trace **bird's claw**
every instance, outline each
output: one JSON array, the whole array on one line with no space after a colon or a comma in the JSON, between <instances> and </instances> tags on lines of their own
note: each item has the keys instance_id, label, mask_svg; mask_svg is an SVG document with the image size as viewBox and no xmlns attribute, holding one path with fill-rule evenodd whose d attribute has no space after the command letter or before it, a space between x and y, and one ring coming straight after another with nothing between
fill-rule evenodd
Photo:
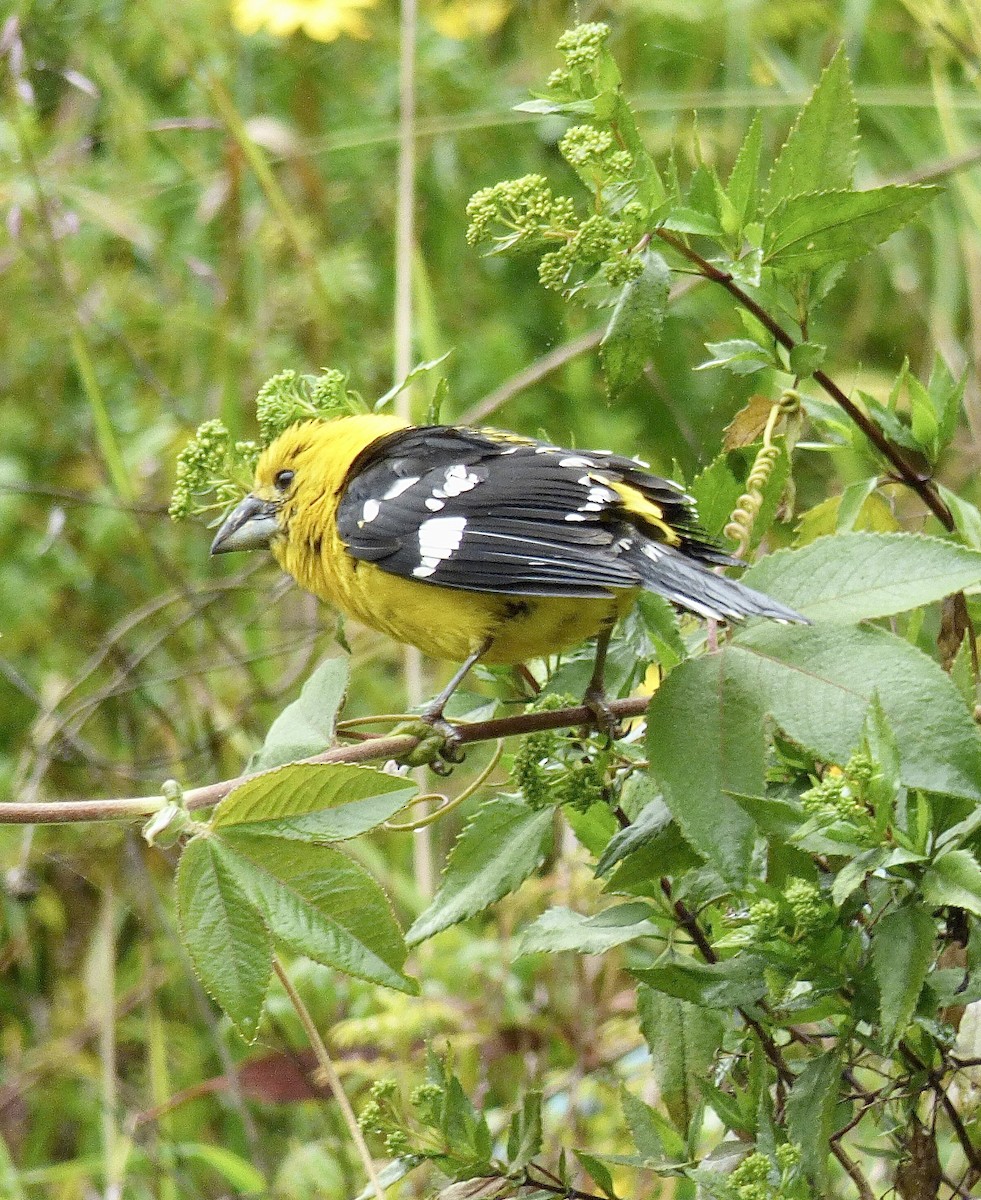
<instances>
[{"instance_id":1,"label":"bird's claw","mask_svg":"<svg viewBox=\"0 0 981 1200\"><path fill-rule=\"evenodd\" d=\"M428 715L424 713L420 718L400 724L394 732L400 734L409 734L419 739L417 745L400 760L412 766L428 765L437 775L445 776L450 774L453 766L464 761L464 753L459 734L455 727L440 715Z\"/></svg>"},{"instance_id":2,"label":"bird's claw","mask_svg":"<svg viewBox=\"0 0 981 1200\"><path fill-rule=\"evenodd\" d=\"M590 687L584 696L583 703L593 716L595 724L601 733L605 733L611 743L622 737L624 733L623 726L612 711L607 697L604 691Z\"/></svg>"}]
</instances>

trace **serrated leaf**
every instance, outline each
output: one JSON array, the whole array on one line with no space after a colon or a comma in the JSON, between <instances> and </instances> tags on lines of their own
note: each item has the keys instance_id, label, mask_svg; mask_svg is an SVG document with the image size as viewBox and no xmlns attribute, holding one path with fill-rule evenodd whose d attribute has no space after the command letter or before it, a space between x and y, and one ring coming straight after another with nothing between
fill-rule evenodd
<instances>
[{"instance_id":1,"label":"serrated leaf","mask_svg":"<svg viewBox=\"0 0 981 1200\"><path fill-rule=\"evenodd\" d=\"M672 208L658 223L657 227L674 232L706 236L716 239L723 237L723 230L714 217L690 207L679 205Z\"/></svg>"},{"instance_id":2,"label":"serrated leaf","mask_svg":"<svg viewBox=\"0 0 981 1200\"><path fill-rule=\"evenodd\" d=\"M790 369L795 375L802 378L812 374L821 367L826 356L827 348L823 345L807 342L798 342L791 349L788 356Z\"/></svg>"},{"instance_id":3,"label":"serrated leaf","mask_svg":"<svg viewBox=\"0 0 981 1200\"><path fill-rule=\"evenodd\" d=\"M720 455L693 480L690 491L696 501L700 526L713 537L720 538L743 492L759 447L759 443ZM781 451L763 491L763 501L754 522L751 544L756 545L769 529L774 519L789 476L790 466L786 451L785 438L775 439Z\"/></svg>"},{"instance_id":4,"label":"serrated leaf","mask_svg":"<svg viewBox=\"0 0 981 1200\"><path fill-rule=\"evenodd\" d=\"M644 1160L654 1163L660 1162L665 1155L660 1130L663 1120L650 1106L630 1092L625 1085L621 1084L620 1091L621 1108L633 1141L640 1155Z\"/></svg>"},{"instance_id":5,"label":"serrated leaf","mask_svg":"<svg viewBox=\"0 0 981 1200\"><path fill-rule=\"evenodd\" d=\"M770 266L800 271L810 271L842 261L860 258L907 223L938 194L938 188L907 185L887 185L861 192L831 191L794 196L782 202L767 221L764 261Z\"/></svg>"},{"instance_id":6,"label":"serrated leaf","mask_svg":"<svg viewBox=\"0 0 981 1200\"><path fill-rule=\"evenodd\" d=\"M507 1145L507 1158L508 1166L511 1171L522 1169L539 1154L542 1144L542 1121L541 1116L542 1096L540 1092L534 1091L524 1094L521 1110L514 1114L509 1129Z\"/></svg>"},{"instance_id":7,"label":"serrated leaf","mask_svg":"<svg viewBox=\"0 0 981 1200\"><path fill-rule=\"evenodd\" d=\"M773 406L773 397L763 394L754 394L747 402L745 406L737 412L723 433L723 446L726 451L743 448L761 440L765 428Z\"/></svg>"},{"instance_id":8,"label":"serrated leaf","mask_svg":"<svg viewBox=\"0 0 981 1200\"><path fill-rule=\"evenodd\" d=\"M981 801L981 736L947 674L933 660L901 638L879 628L824 625L785 627L768 624L740 630L730 649L737 659L745 652L747 657L729 668L738 683L787 735L828 761L844 765L861 740L868 707L876 692L900 755L900 781L907 786ZM669 676L669 683L689 667L684 663ZM736 787L735 791L758 795L761 789Z\"/></svg>"},{"instance_id":9,"label":"serrated leaf","mask_svg":"<svg viewBox=\"0 0 981 1200\"><path fill-rule=\"evenodd\" d=\"M674 955L649 968L636 969L631 971L641 982L658 991L703 1008L716 1009L730 1009L753 1004L764 996L767 990L764 974L764 960L754 955L743 953L734 958L717 963L702 963L690 958Z\"/></svg>"},{"instance_id":10,"label":"serrated leaf","mask_svg":"<svg viewBox=\"0 0 981 1200\"><path fill-rule=\"evenodd\" d=\"M640 1027L651 1053L651 1068L656 1080L659 1093L675 1127L682 1139L686 1136L701 1098L700 1081L710 1069L723 1038L725 1023L721 1015L643 985L638 988L637 1004ZM664 1144L664 1153L673 1158L685 1157L685 1144L673 1131L664 1129L655 1112L642 1113L633 1106L629 1112L626 1102L623 1107L640 1152L645 1153L640 1139L650 1140L655 1135Z\"/></svg>"},{"instance_id":11,"label":"serrated leaf","mask_svg":"<svg viewBox=\"0 0 981 1200\"><path fill-rule=\"evenodd\" d=\"M392 818L419 790L411 780L354 764L331 763L327 764L298 764L281 768L247 781L230 793L217 807L212 819L212 828L224 832L230 829L263 836L318 843L345 840L359 835Z\"/></svg>"},{"instance_id":12,"label":"serrated leaf","mask_svg":"<svg viewBox=\"0 0 981 1200\"><path fill-rule=\"evenodd\" d=\"M177 912L182 938L201 983L248 1042L255 1039L272 969L272 951L268 932L240 884L236 867L218 838L194 837L185 847L177 867L176 882Z\"/></svg>"},{"instance_id":13,"label":"serrated leaf","mask_svg":"<svg viewBox=\"0 0 981 1200\"><path fill-rule=\"evenodd\" d=\"M615 947L640 938L658 936L660 929L649 919L655 914L647 904L640 902L631 902L613 907L588 917L559 905L547 910L522 932L518 950L519 955L541 952L551 953L565 951L573 951L583 954L602 954Z\"/></svg>"},{"instance_id":14,"label":"serrated leaf","mask_svg":"<svg viewBox=\"0 0 981 1200\"><path fill-rule=\"evenodd\" d=\"M306 681L297 700L285 708L271 725L262 747L251 759L247 768L248 773L254 773L319 754L333 745L336 717L345 697L349 678L349 664L343 657L324 660Z\"/></svg>"},{"instance_id":15,"label":"serrated leaf","mask_svg":"<svg viewBox=\"0 0 981 1200\"><path fill-rule=\"evenodd\" d=\"M939 538L915 534L886 534L859 532L819 538L801 549L780 551L762 559L741 577L747 585L782 600L815 621L843 624L892 615L932 602L981 582L981 553Z\"/></svg>"},{"instance_id":16,"label":"serrated leaf","mask_svg":"<svg viewBox=\"0 0 981 1200\"><path fill-rule=\"evenodd\" d=\"M807 1062L793 1083L786 1104L786 1118L790 1139L800 1145L802 1165L807 1175L819 1190L823 1191L826 1179L831 1136L834 1131L835 1110L838 1102L841 1065L836 1052L830 1051Z\"/></svg>"},{"instance_id":17,"label":"serrated leaf","mask_svg":"<svg viewBox=\"0 0 981 1200\"><path fill-rule=\"evenodd\" d=\"M740 227L754 215L757 206L759 169L762 149L762 116L758 111L754 116L739 151L726 185L726 194L739 218Z\"/></svg>"},{"instance_id":18,"label":"serrated leaf","mask_svg":"<svg viewBox=\"0 0 981 1200\"><path fill-rule=\"evenodd\" d=\"M844 49L839 48L820 78L812 94L799 113L787 139L772 168L767 185L767 205L771 209L784 199L824 188L848 188L851 184L857 152L857 108Z\"/></svg>"},{"instance_id":19,"label":"serrated leaf","mask_svg":"<svg viewBox=\"0 0 981 1200\"><path fill-rule=\"evenodd\" d=\"M610 396L616 396L637 379L650 359L662 325L670 287L670 271L662 256L647 248L640 256L643 263L642 273L623 287L600 346L603 367Z\"/></svg>"},{"instance_id":20,"label":"serrated leaf","mask_svg":"<svg viewBox=\"0 0 981 1200\"><path fill-rule=\"evenodd\" d=\"M339 850L280 839L258 837L232 829L222 832L223 854L235 871L240 887L274 938L297 953L357 977L412 994L417 990L416 984L401 973L407 951L388 899L366 870Z\"/></svg>"},{"instance_id":21,"label":"serrated leaf","mask_svg":"<svg viewBox=\"0 0 981 1200\"><path fill-rule=\"evenodd\" d=\"M736 338L714 343L706 343L706 348L713 357L695 366L694 370L705 370L713 368L722 368L736 375L747 375L762 369L776 365L771 351L753 340Z\"/></svg>"},{"instance_id":22,"label":"serrated leaf","mask_svg":"<svg viewBox=\"0 0 981 1200\"><path fill-rule=\"evenodd\" d=\"M588 1176L610 1200L617 1200L617 1196L610 1171L600 1159L583 1151L573 1149L573 1153Z\"/></svg>"},{"instance_id":23,"label":"serrated leaf","mask_svg":"<svg viewBox=\"0 0 981 1200\"><path fill-rule=\"evenodd\" d=\"M955 849L940 855L931 863L922 879L922 892L925 902L934 905L948 905L963 908L981 918L981 867L973 854L967 849Z\"/></svg>"},{"instance_id":24,"label":"serrated leaf","mask_svg":"<svg viewBox=\"0 0 981 1200\"><path fill-rule=\"evenodd\" d=\"M553 818L553 809L531 809L522 801L502 796L486 801L475 813L461 834L449 857L440 886L430 905L416 920L406 935L408 944L413 945L481 911L519 886L541 864Z\"/></svg>"},{"instance_id":25,"label":"serrated leaf","mask_svg":"<svg viewBox=\"0 0 981 1200\"><path fill-rule=\"evenodd\" d=\"M764 750L763 743L764 710L758 697L746 689L725 652L688 661L678 666L655 693L648 712L647 747L652 773L662 787L665 803L688 842L714 865L724 879L741 881L748 870L755 828L752 821L728 793L756 794L763 791ZM691 722L698 713L698 753L692 754Z\"/></svg>"},{"instance_id":26,"label":"serrated leaf","mask_svg":"<svg viewBox=\"0 0 981 1200\"><path fill-rule=\"evenodd\" d=\"M935 919L920 905L908 904L885 915L872 929L872 962L880 997L880 1019L883 1039L892 1047L903 1033L915 1010L926 976L934 957L937 932Z\"/></svg>"},{"instance_id":27,"label":"serrated leaf","mask_svg":"<svg viewBox=\"0 0 981 1200\"><path fill-rule=\"evenodd\" d=\"M620 830L609 842L596 865L595 873L598 878L604 877L623 859L653 841L667 826L673 819L670 812L659 796L646 806L629 826Z\"/></svg>"}]
</instances>

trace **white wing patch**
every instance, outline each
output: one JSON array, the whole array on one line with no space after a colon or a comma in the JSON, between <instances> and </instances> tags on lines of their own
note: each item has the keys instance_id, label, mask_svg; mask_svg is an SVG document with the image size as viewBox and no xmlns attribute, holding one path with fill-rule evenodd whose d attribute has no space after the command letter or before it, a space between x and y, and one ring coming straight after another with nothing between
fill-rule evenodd
<instances>
[{"instance_id":1,"label":"white wing patch","mask_svg":"<svg viewBox=\"0 0 981 1200\"><path fill-rule=\"evenodd\" d=\"M448 498L455 497L476 487L481 481L479 476L468 471L467 467L462 464L454 464L444 470L444 482L441 487L434 488L432 494L434 499L446 500Z\"/></svg>"},{"instance_id":2,"label":"white wing patch","mask_svg":"<svg viewBox=\"0 0 981 1200\"><path fill-rule=\"evenodd\" d=\"M433 574L442 562L450 557L459 548L467 522L463 516L431 517L419 526L418 534L420 551L420 564L414 568L412 574L416 577L425 578Z\"/></svg>"},{"instance_id":3,"label":"white wing patch","mask_svg":"<svg viewBox=\"0 0 981 1200\"><path fill-rule=\"evenodd\" d=\"M381 498L384 501L395 499L415 484L419 482L419 476L398 479L384 494Z\"/></svg>"}]
</instances>

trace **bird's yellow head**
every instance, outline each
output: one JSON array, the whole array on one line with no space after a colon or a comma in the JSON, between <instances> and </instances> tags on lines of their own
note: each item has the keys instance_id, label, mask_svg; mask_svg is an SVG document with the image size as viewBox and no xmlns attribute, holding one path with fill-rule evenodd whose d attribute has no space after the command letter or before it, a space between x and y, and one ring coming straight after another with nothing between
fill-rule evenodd
<instances>
[{"instance_id":1,"label":"bird's yellow head","mask_svg":"<svg viewBox=\"0 0 981 1200\"><path fill-rule=\"evenodd\" d=\"M290 541L315 526L330 532L336 507L355 458L373 441L407 425L401 418L377 414L363 414L331 421L311 420L292 425L264 450L257 464L253 490L229 513L218 530L211 547L211 554L268 547L281 562Z\"/></svg>"}]
</instances>

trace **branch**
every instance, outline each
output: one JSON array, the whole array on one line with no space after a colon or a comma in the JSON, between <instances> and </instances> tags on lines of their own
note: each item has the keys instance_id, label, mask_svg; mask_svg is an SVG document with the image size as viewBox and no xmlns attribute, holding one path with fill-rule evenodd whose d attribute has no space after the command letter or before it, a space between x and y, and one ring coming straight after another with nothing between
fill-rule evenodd
<instances>
[{"instance_id":1,"label":"branch","mask_svg":"<svg viewBox=\"0 0 981 1200\"><path fill-rule=\"evenodd\" d=\"M139 798L54 801L46 803L0 803L0 824L54 824L96 821L145 819L161 809L168 802L161 794ZM584 705L554 711L526 713L514 716L454 726L460 744L470 744L546 730L596 725L596 715ZM418 745L419 738L409 733L366 738L355 745L338 747L299 761L303 763L363 763L403 758ZM191 811L215 805L237 787L257 775L242 775L235 778L184 791L184 805ZM618 718L636 717L645 714L650 698L640 696L610 702L610 711Z\"/></svg>"},{"instance_id":2,"label":"branch","mask_svg":"<svg viewBox=\"0 0 981 1200\"><path fill-rule=\"evenodd\" d=\"M917 471L885 436L876 424L869 419L823 370L813 372L813 378L823 389L849 416L891 465L899 479L920 496L924 503L948 531L954 530L954 520L931 480ZM653 234L669 245L696 267L700 274L725 288L734 299L757 318L779 344L790 352L797 344L792 336L776 321L774 317L736 283L731 274L715 266L688 246L683 239L663 229L656 229Z\"/></svg>"}]
</instances>

